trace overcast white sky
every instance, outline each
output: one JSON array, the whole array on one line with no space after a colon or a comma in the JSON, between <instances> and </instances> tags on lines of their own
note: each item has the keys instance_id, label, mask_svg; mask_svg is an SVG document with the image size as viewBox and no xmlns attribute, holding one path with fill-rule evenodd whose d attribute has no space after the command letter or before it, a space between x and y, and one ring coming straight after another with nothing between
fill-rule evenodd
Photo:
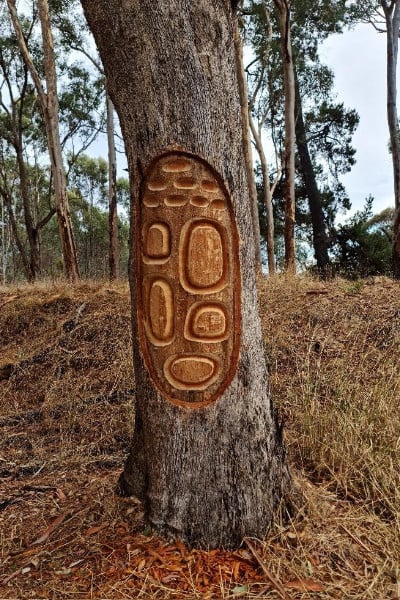
<instances>
[{"instance_id":1,"label":"overcast white sky","mask_svg":"<svg viewBox=\"0 0 400 600\"><path fill-rule=\"evenodd\" d=\"M343 181L353 205L353 210L361 208L366 197L371 193L375 199L373 209L375 213L394 204L393 193L393 180L390 155L388 151L388 141L389 137L386 119L386 36L377 32L370 25L360 25L355 29L340 35L330 36L321 50L321 60L333 69L335 76L335 89L337 93L337 101L343 101L348 108L355 108L360 115L360 123L352 142L357 150L356 159L357 161L350 174L344 176Z\"/></svg>"}]
</instances>

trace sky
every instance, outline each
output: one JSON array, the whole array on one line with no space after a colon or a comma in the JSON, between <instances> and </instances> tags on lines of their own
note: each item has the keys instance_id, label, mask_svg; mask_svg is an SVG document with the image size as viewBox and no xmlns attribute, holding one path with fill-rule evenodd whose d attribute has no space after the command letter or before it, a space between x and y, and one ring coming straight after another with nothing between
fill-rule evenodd
<instances>
[{"instance_id":1,"label":"sky","mask_svg":"<svg viewBox=\"0 0 400 600\"><path fill-rule=\"evenodd\" d=\"M322 61L333 69L335 76L335 89L337 93L337 101L343 101L346 107L356 109L360 117L360 122L353 139L353 145L357 149L356 162L351 172L343 177L342 181L352 202L352 210L346 216L363 207L365 198L370 194L374 197L373 212L377 213L389 206L394 206L392 165L388 147L389 136L386 118L386 36L374 30L372 26L365 24L343 34L334 35L327 39L320 51Z\"/></svg>"},{"instance_id":2,"label":"sky","mask_svg":"<svg viewBox=\"0 0 400 600\"><path fill-rule=\"evenodd\" d=\"M388 147L389 136L386 118L386 35L377 32L371 25L364 24L344 33L330 36L320 49L321 60L333 69L335 76L336 101L344 103L346 107L356 109L360 117L360 122L353 139L353 145L356 149L356 163L349 174L341 176L352 204L352 209L343 215L338 215L338 221L344 221L356 211L362 209L366 199L370 194L374 197L373 212L378 213L385 208L394 205L392 165ZM121 169L126 166L124 158L120 155L118 160L119 166L119 174L126 175ZM96 151L100 145L104 148L105 140L95 143ZM400 81L400 71L398 75Z\"/></svg>"}]
</instances>

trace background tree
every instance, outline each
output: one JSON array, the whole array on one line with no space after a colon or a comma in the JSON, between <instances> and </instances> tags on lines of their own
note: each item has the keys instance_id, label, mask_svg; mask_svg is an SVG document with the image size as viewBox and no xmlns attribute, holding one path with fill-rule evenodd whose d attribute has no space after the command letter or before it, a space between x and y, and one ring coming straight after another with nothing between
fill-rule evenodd
<instances>
[{"instance_id":1,"label":"background tree","mask_svg":"<svg viewBox=\"0 0 400 600\"><path fill-rule=\"evenodd\" d=\"M371 0L360 4L356 3L352 8L355 17L362 21L371 23L377 31L386 33L386 66L387 118L390 140L390 147L392 162L393 172L395 211L394 209L392 252L393 272L395 279L400 279L400 146L397 104L397 75L398 41L400 33L400 0Z\"/></svg>"},{"instance_id":2,"label":"background tree","mask_svg":"<svg viewBox=\"0 0 400 600\"><path fill-rule=\"evenodd\" d=\"M283 80L285 111L285 147L283 163L285 210L285 269L294 274L296 270L295 257L295 88L294 71L291 36L291 0L273 0L279 15Z\"/></svg>"},{"instance_id":3,"label":"background tree","mask_svg":"<svg viewBox=\"0 0 400 600\"><path fill-rule=\"evenodd\" d=\"M335 271L348 278L355 279L373 276L391 274L391 253L393 233L393 209L386 209L379 214L373 215L372 210L373 197L368 197L364 209L356 212L349 220L337 227L333 249L334 260L333 264Z\"/></svg>"},{"instance_id":4,"label":"background tree","mask_svg":"<svg viewBox=\"0 0 400 600\"><path fill-rule=\"evenodd\" d=\"M119 116L124 137L130 173L132 206L131 211L132 227L135 228L139 214L139 195L149 163L170 149L184 149L196 157L204 157L216 170L229 187L241 243L239 251L241 276L234 279L241 292L241 339L237 370L231 383L216 401L202 408L188 409L168 402L155 385L143 361L143 355L139 348L138 294L134 268L141 258L137 253L141 248L132 244L130 273L133 317L133 343L136 385L136 416L132 449L121 482L121 489L144 500L147 518L158 531L168 536L178 537L191 545L207 547L237 545L245 535L264 535L270 526L276 508L288 483L281 435L268 393L267 378L255 292L254 253L250 204L243 153L242 128L233 36L234 23L231 4L226 0L217 3L207 0L198 2L134 0L122 3L113 0L107 3L84 0L82 4L102 58L111 96Z\"/></svg>"},{"instance_id":5,"label":"background tree","mask_svg":"<svg viewBox=\"0 0 400 600\"><path fill-rule=\"evenodd\" d=\"M18 17L14 0L7 0L10 13L21 54L35 84L39 99L45 123L52 173L54 182L55 200L63 257L64 271L67 278L73 280L79 278L79 273L75 246L72 229L67 195L65 174L63 164L59 129L57 83L53 42L47 0L38 0L39 15L41 26L46 84L46 92L44 89L38 72L30 55Z\"/></svg>"},{"instance_id":6,"label":"background tree","mask_svg":"<svg viewBox=\"0 0 400 600\"><path fill-rule=\"evenodd\" d=\"M318 52L320 43L330 34L341 32L349 19L345 3L340 0L329 3L316 0L310 3L295 2L292 11L292 39L293 57L296 73L295 81L296 101L296 173L295 184L296 206L296 236L299 242L304 231L313 246L319 273L323 276L327 271L329 256L328 251L333 239L331 234L337 209L349 207L349 201L340 180L342 173L347 172L354 163L354 151L351 145L351 138L358 121L355 111L350 111L332 100L334 77L332 72L320 62ZM253 112L257 117L259 131L264 130L264 138L273 143L272 163L283 153L284 139L284 118L281 107L283 85L279 67L281 53L276 34L278 27L276 12L267 10L264 2L251 2L245 12L248 36L256 57L248 68L251 84L250 89L258 94L257 106ZM281 231L280 219L285 217L280 205L284 196L283 187L271 178L267 185L275 189L275 216L277 233ZM261 141L261 134L256 137Z\"/></svg>"}]
</instances>

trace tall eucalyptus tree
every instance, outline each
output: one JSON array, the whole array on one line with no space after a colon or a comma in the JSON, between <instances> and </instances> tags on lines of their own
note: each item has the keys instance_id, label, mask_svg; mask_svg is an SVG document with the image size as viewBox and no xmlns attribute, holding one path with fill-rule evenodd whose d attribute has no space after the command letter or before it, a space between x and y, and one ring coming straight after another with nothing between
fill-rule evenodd
<instances>
[{"instance_id":1,"label":"tall eucalyptus tree","mask_svg":"<svg viewBox=\"0 0 400 600\"><path fill-rule=\"evenodd\" d=\"M55 200L63 258L64 274L69 280L76 280L79 276L79 272L68 201L65 172L63 162L59 128L58 102L54 47L49 14L48 0L38 0L39 16L41 27L46 89L43 85L42 81L28 48L17 12L15 0L6 0L9 9L19 47L25 63L35 84L45 124L55 195Z\"/></svg>"}]
</instances>

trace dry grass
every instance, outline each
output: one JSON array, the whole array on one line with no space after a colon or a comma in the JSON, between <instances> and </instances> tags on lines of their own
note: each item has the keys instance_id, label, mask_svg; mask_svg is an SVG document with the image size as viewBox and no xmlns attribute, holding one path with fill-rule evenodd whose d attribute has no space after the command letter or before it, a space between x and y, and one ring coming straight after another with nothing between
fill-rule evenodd
<instances>
[{"instance_id":1,"label":"dry grass","mask_svg":"<svg viewBox=\"0 0 400 600\"><path fill-rule=\"evenodd\" d=\"M112 285L90 282L71 287L62 283L0 289L0 543L0 598L186 598L190 599L255 598L381 600L400 599L400 422L398 411L400 396L400 302L399 285L387 279L352 283L338 280L324 285L307 278L290 280L281 277L260 281L260 300L273 396L285 420L288 449L294 477L305 499L289 523L277 523L267 541L251 541L236 552L189 552L180 544L167 544L147 531L139 505L134 500L115 497L114 487L128 448L133 411L128 287L123 283ZM256 549L258 561L250 551Z\"/></svg>"}]
</instances>

